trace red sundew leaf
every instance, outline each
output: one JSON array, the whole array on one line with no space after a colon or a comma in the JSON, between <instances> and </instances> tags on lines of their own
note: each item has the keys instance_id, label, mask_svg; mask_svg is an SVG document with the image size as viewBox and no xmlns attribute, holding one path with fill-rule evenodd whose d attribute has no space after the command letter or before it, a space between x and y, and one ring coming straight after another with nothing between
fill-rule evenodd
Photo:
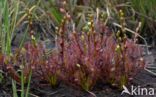
<instances>
[{"instance_id":1,"label":"red sundew leaf","mask_svg":"<svg viewBox=\"0 0 156 97\"><path fill-rule=\"evenodd\" d=\"M4 57L1 53L0 56L0 69L2 69L2 65L4 64Z\"/></svg>"},{"instance_id":2,"label":"red sundew leaf","mask_svg":"<svg viewBox=\"0 0 156 97\"><path fill-rule=\"evenodd\" d=\"M15 70L11 64L9 64L7 65L7 69L9 73L9 74L13 79L19 83L21 83L19 75L17 74Z\"/></svg>"}]
</instances>

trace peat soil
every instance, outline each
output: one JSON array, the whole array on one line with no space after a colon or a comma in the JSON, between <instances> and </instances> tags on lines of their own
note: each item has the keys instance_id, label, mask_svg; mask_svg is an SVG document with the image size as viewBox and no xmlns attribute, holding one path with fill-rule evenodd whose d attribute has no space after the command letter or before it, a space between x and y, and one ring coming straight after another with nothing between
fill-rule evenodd
<instances>
[{"instance_id":1,"label":"peat soil","mask_svg":"<svg viewBox=\"0 0 156 97\"><path fill-rule=\"evenodd\" d=\"M122 90L120 90L116 88L106 84L98 84L96 87L96 88L89 92L85 92L81 90L78 90L76 89L63 84L60 84L58 88L52 89L50 86L46 85L40 85L33 87L35 86L31 85L30 96L28 97L156 97L156 92L155 90L155 95L151 96L147 95L137 96L125 94L121 95ZM143 70L139 72L132 81L131 84L131 85L136 86L147 88L152 88L156 89L156 75L154 75L145 70ZM13 97L10 92L12 89L11 84L7 84L6 82L4 86L4 84L0 84L0 97ZM152 53L151 54L147 56L146 54L145 58L146 62L147 62L148 66L156 67L156 48L155 50L151 50ZM126 87L129 89L130 91L130 87Z\"/></svg>"}]
</instances>

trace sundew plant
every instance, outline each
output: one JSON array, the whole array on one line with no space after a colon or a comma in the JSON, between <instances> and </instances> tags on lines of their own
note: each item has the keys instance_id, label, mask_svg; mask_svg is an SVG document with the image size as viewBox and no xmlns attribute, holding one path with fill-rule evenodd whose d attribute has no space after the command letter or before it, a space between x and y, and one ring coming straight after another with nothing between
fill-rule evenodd
<instances>
[{"instance_id":1,"label":"sundew plant","mask_svg":"<svg viewBox=\"0 0 156 97\"><path fill-rule=\"evenodd\" d=\"M12 88L11 93L14 97L27 97L32 96L31 91L35 91L34 86L37 87L41 86L45 84L55 90L63 85L70 87L77 90L82 90L89 93L99 84L107 84L114 87L117 87L117 89L121 89L123 85L129 85L137 73L144 69L145 65L145 62L143 58L143 49L137 44L139 43L138 39L140 24L130 37L128 35L132 34L127 31L126 18L124 10L112 6L112 10L108 8L111 7L112 1L107 3L105 9L101 9L104 7L104 4L97 3L92 0L82 0L78 1L70 0L69 1L65 0L61 1L49 0L50 1L45 0L45 5L42 0L37 1L33 1L17 0L10 1L6 0L1 0L0 3L1 12L0 17L0 69L2 77L7 78L8 83L12 84ZM112 15L116 16L117 21L115 21L120 27L113 26L110 22L114 20ZM86 8L83 11L82 8ZM21 28L23 30L18 30ZM24 10L20 9L23 8Z\"/></svg>"}]
</instances>

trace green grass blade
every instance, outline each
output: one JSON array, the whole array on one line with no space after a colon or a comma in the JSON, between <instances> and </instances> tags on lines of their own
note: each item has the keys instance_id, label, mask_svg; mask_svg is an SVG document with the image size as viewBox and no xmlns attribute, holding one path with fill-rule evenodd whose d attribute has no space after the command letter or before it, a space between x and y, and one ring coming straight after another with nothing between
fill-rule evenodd
<instances>
[{"instance_id":1,"label":"green grass blade","mask_svg":"<svg viewBox=\"0 0 156 97\"><path fill-rule=\"evenodd\" d=\"M26 93L25 97L28 97L29 95L30 86L32 74L32 70L31 69L29 76L27 87Z\"/></svg>"},{"instance_id":2,"label":"green grass blade","mask_svg":"<svg viewBox=\"0 0 156 97\"><path fill-rule=\"evenodd\" d=\"M3 26L4 26L4 32L3 33L4 36L3 36L3 46L2 47L4 47L3 52L7 54L10 54L11 49L9 50L9 42L10 42L9 36L10 36L9 28L10 28L10 22L9 22L9 8L8 8L8 3L7 0L4 1L4 10L3 10L4 25ZM5 39L5 37L7 38ZM6 41L5 41L6 40ZM6 43L6 44L5 43Z\"/></svg>"},{"instance_id":3,"label":"green grass blade","mask_svg":"<svg viewBox=\"0 0 156 97\"><path fill-rule=\"evenodd\" d=\"M24 90L25 92L24 85L24 73L22 69L21 71L21 97L24 97Z\"/></svg>"},{"instance_id":4,"label":"green grass blade","mask_svg":"<svg viewBox=\"0 0 156 97\"><path fill-rule=\"evenodd\" d=\"M13 80L12 81L12 87L13 93L13 97L18 97L17 92L16 82Z\"/></svg>"},{"instance_id":5,"label":"green grass blade","mask_svg":"<svg viewBox=\"0 0 156 97\"><path fill-rule=\"evenodd\" d=\"M62 19L62 16L60 12L54 7L52 9L51 7L51 12L53 17L58 24L60 24Z\"/></svg>"}]
</instances>

